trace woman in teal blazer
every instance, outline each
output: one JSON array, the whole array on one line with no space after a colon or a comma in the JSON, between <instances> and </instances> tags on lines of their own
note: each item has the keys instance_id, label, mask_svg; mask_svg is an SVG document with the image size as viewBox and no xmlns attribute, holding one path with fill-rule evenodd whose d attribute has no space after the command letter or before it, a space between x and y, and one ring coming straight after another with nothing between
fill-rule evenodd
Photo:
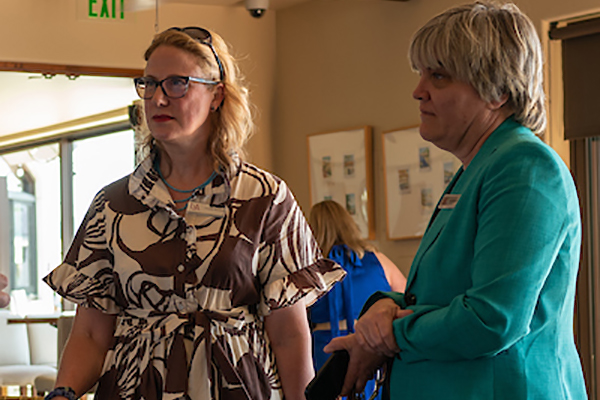
<instances>
[{"instance_id":1,"label":"woman in teal blazer","mask_svg":"<svg viewBox=\"0 0 600 400\"><path fill-rule=\"evenodd\" d=\"M557 154L532 133L544 130L545 122L541 47L532 22L512 4L501 6L479 2L451 9L429 21L414 37L409 52L413 67L422 75L413 95L420 103L422 138L456 155L463 164L441 197L412 264L405 293L377 293L369 299L356 326L356 334L332 341L325 350L349 349L351 360L343 393L347 395L361 388L370 373L388 357L393 357L390 385L391 399L508 399L587 399L580 361L573 338L573 315L581 236L578 198L570 172Z\"/></svg>"}]
</instances>

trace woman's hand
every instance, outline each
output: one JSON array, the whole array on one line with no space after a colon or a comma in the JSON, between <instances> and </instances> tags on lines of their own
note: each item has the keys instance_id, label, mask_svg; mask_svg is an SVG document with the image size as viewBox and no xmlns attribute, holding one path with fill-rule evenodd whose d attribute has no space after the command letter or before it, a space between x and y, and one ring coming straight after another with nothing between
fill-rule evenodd
<instances>
[{"instance_id":1,"label":"woman's hand","mask_svg":"<svg viewBox=\"0 0 600 400\"><path fill-rule=\"evenodd\" d=\"M337 350L346 349L350 355L350 359L345 379L341 393L342 396L351 396L355 393L362 393L368 380L372 379L376 370L385 363L387 357L373 352L359 344L355 334L351 334L346 336L334 338L324 349L325 352L331 353Z\"/></svg>"},{"instance_id":2,"label":"woman's hand","mask_svg":"<svg viewBox=\"0 0 600 400\"><path fill-rule=\"evenodd\" d=\"M361 346L369 348L373 352L389 357L395 356L400 350L397 345L393 330L393 325L392 323L395 319L402 318L414 312L411 310L401 309L391 298L386 298L378 301L371 306L360 318L355 326L356 336L356 340Z\"/></svg>"},{"instance_id":3,"label":"woman's hand","mask_svg":"<svg viewBox=\"0 0 600 400\"><path fill-rule=\"evenodd\" d=\"M10 301L10 297L8 293L3 292L3 291L8 285L8 279L5 275L1 274L0 275L0 308L4 308L8 305Z\"/></svg>"}]
</instances>

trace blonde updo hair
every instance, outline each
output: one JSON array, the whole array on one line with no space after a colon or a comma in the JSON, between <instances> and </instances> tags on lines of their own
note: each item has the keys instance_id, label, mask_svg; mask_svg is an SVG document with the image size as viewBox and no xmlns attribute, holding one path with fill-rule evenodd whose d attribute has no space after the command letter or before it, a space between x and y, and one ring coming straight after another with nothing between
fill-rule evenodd
<instances>
[{"instance_id":1,"label":"blonde updo hair","mask_svg":"<svg viewBox=\"0 0 600 400\"><path fill-rule=\"evenodd\" d=\"M503 94L508 96L507 106L514 112L516 120L536 133L544 131L546 124L545 95L543 89L543 61L541 45L534 26L530 19L512 3L502 4L491 1L476 1L476 2L452 8L435 17L415 33L411 41L409 51L409 60L414 70L443 68L456 78L471 85L485 101L500 101Z\"/></svg>"},{"instance_id":2,"label":"blonde updo hair","mask_svg":"<svg viewBox=\"0 0 600 400\"><path fill-rule=\"evenodd\" d=\"M334 245L340 245L345 244L360 257L361 259L366 251L375 251L375 247L370 244L361 237L361 233L357 225L349 213L338 203L332 200L326 200L315 204L311 209L309 216L309 221L313 234L323 253L326 257Z\"/></svg>"},{"instance_id":3,"label":"blonde updo hair","mask_svg":"<svg viewBox=\"0 0 600 400\"><path fill-rule=\"evenodd\" d=\"M211 113L213 129L208 140L208 148L214 160L214 167L217 171L222 168L229 177L235 170L237 159L243 160L245 156L244 146L254 130L251 105L249 99L249 92L244 83L244 79L234 58L224 40L211 30L212 44L222 64L223 70L223 83L224 100L215 112ZM218 64L209 46L201 43L181 31L173 30L166 30L156 35L144 55L146 62L159 46L171 46L187 52L195 56L198 60L198 64L205 74L204 78L219 81L220 77ZM159 151L161 156L166 158L169 166L171 162L158 141L149 135L144 142L144 146L151 150Z\"/></svg>"}]
</instances>

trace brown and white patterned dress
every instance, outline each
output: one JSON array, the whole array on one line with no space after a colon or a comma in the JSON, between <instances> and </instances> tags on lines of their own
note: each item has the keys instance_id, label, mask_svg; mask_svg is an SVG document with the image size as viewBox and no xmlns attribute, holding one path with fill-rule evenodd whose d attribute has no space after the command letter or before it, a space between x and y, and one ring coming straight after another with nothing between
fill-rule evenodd
<instances>
[{"instance_id":1,"label":"brown and white patterned dress","mask_svg":"<svg viewBox=\"0 0 600 400\"><path fill-rule=\"evenodd\" d=\"M81 306L95 308L118 316L114 342L107 355L96 395L99 400L138 399L152 400L185 399L199 400L216 399L282 399L283 395L273 355L263 323L270 311L291 305L302 299L309 305L344 277L344 271L336 264L323 258L300 209L284 182L270 174L247 163L240 163L231 181L219 174L208 186L198 191L189 203L184 218L177 215L173 201L149 157L130 175L102 189L95 198L63 263L43 279L59 294Z\"/></svg>"}]
</instances>

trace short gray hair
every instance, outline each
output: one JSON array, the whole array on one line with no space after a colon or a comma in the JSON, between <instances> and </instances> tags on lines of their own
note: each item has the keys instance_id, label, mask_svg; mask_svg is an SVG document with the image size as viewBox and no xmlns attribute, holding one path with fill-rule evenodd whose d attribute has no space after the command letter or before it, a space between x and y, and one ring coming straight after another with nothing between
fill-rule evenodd
<instances>
[{"instance_id":1,"label":"short gray hair","mask_svg":"<svg viewBox=\"0 0 600 400\"><path fill-rule=\"evenodd\" d=\"M536 133L544 131L546 124L545 95L543 89L543 59L541 45L532 21L512 3L502 4L491 1L476 1L476 2L452 8L434 17L415 33L411 41L409 51L409 59L414 70L426 68L443 68L454 77L472 85L484 101L499 101L505 93L508 97L507 105L514 111L516 120Z\"/></svg>"}]
</instances>

